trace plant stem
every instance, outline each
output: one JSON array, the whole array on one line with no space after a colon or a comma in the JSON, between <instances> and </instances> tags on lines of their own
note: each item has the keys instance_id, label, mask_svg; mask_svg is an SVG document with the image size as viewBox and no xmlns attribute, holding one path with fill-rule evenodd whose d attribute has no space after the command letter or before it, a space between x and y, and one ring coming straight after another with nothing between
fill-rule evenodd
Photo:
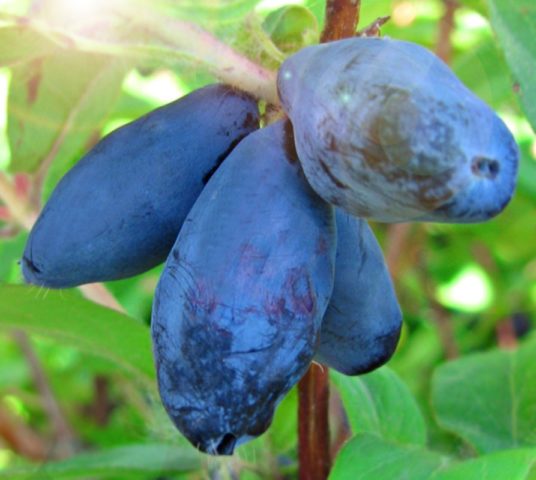
<instances>
[{"instance_id":1,"label":"plant stem","mask_svg":"<svg viewBox=\"0 0 536 480\"><path fill-rule=\"evenodd\" d=\"M447 63L450 63L452 52L452 48L451 35L454 29L454 17L456 10L459 6L458 2L455 0L443 0L444 9L444 13L438 25L438 36L436 46L436 53L441 59Z\"/></svg>"},{"instance_id":2,"label":"plant stem","mask_svg":"<svg viewBox=\"0 0 536 480\"><path fill-rule=\"evenodd\" d=\"M175 60L186 59L205 66L211 73L223 82L249 93L259 99L263 99L272 104L279 104L276 83L276 72L269 70L254 62L223 42L207 31L192 23L160 14L138 2L134 8L129 2L125 2L122 7L118 6L112 9L114 15L121 17L134 26L137 36L140 40L92 37L86 33L74 32L61 27L55 26L34 18L25 20L26 24L63 48L119 56L123 58L143 58L154 64L156 56L160 61L165 55ZM20 21L20 17L13 16L12 22Z\"/></svg>"},{"instance_id":3,"label":"plant stem","mask_svg":"<svg viewBox=\"0 0 536 480\"><path fill-rule=\"evenodd\" d=\"M435 287L429 268L426 254L421 254L417 274L421 284L421 288L428 298L432 314L432 318L436 326L439 337L443 350L446 359L452 360L459 357L460 353L450 316L447 310L434 297Z\"/></svg>"},{"instance_id":4,"label":"plant stem","mask_svg":"<svg viewBox=\"0 0 536 480\"><path fill-rule=\"evenodd\" d=\"M329 397L329 373L328 369L313 363L306 374L300 381L298 385L299 404L298 411L299 455L299 480L325 480L328 476L331 464L330 457L330 437L328 417Z\"/></svg>"},{"instance_id":5,"label":"plant stem","mask_svg":"<svg viewBox=\"0 0 536 480\"><path fill-rule=\"evenodd\" d=\"M388 269L396 286L401 275L401 263L403 258L407 257L408 249L408 245L411 240L411 234L415 228L420 228L410 223L390 224L387 230L387 235L385 252L384 256Z\"/></svg>"},{"instance_id":6,"label":"plant stem","mask_svg":"<svg viewBox=\"0 0 536 480\"><path fill-rule=\"evenodd\" d=\"M326 42L354 36L358 25L361 0L327 0L326 5L326 17L324 30L321 36L321 41Z\"/></svg>"},{"instance_id":7,"label":"plant stem","mask_svg":"<svg viewBox=\"0 0 536 480\"><path fill-rule=\"evenodd\" d=\"M148 11L144 17L144 23L151 32L175 48L183 49L192 58L203 63L220 79L270 103L275 104L279 103L276 87L276 74L255 63L198 26L187 22L158 15Z\"/></svg>"},{"instance_id":8,"label":"plant stem","mask_svg":"<svg viewBox=\"0 0 536 480\"><path fill-rule=\"evenodd\" d=\"M0 438L4 444L18 454L31 460L38 461L43 461L47 460L48 454L47 440L42 438L34 431L13 414L0 401Z\"/></svg>"},{"instance_id":9,"label":"plant stem","mask_svg":"<svg viewBox=\"0 0 536 480\"><path fill-rule=\"evenodd\" d=\"M329 369L312 363L309 369L298 385L299 406L298 411L299 480L324 480L328 477L331 465L330 452L330 440L328 402L329 398ZM325 42L353 36L355 35L358 22L361 2L360 0L327 0L325 26L321 36L321 41Z\"/></svg>"},{"instance_id":10,"label":"plant stem","mask_svg":"<svg viewBox=\"0 0 536 480\"><path fill-rule=\"evenodd\" d=\"M54 453L54 458L66 458L74 453L77 442L76 436L58 402L53 392L42 365L35 351L27 334L24 331L18 330L13 331L13 337L24 355L28 364L34 380L35 386L41 397L44 409L49 418L54 430L54 439L56 444L51 447L51 453Z\"/></svg>"}]
</instances>

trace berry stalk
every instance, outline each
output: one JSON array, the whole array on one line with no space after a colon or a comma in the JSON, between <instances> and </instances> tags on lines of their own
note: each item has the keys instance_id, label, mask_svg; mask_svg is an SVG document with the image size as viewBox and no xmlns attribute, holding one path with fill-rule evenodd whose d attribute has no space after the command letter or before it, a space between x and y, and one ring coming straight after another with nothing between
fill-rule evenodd
<instances>
[{"instance_id":1,"label":"berry stalk","mask_svg":"<svg viewBox=\"0 0 536 480\"><path fill-rule=\"evenodd\" d=\"M323 367L312 363L307 373L299 382L298 387L299 404L298 409L299 461L299 480L325 480L328 476L331 467L330 450L330 438L328 414L329 400L329 371L327 367Z\"/></svg>"},{"instance_id":2,"label":"berry stalk","mask_svg":"<svg viewBox=\"0 0 536 480\"><path fill-rule=\"evenodd\" d=\"M142 59L150 63L156 58L174 61L187 59L193 63L202 65L222 82L231 85L271 104L278 105L279 101L276 88L276 72L265 68L251 60L196 24L175 18L171 18L139 4L135 8L135 16L131 5L126 4L123 8L115 8L116 17L121 17L133 24L132 28L142 40L134 40L130 37L124 38L101 38L84 32L72 31L48 23L36 18L24 18L26 24L63 48L118 56L136 61ZM18 17L5 17L14 22L22 22Z\"/></svg>"},{"instance_id":3,"label":"berry stalk","mask_svg":"<svg viewBox=\"0 0 536 480\"><path fill-rule=\"evenodd\" d=\"M299 462L299 480L324 480L328 477L331 465L330 448L329 414L329 371L327 367L321 367L312 363L309 369L298 385L299 406L298 411L298 440ZM326 0L325 25L321 37L321 42L327 42L344 38L354 36L357 28L361 4L361 0Z\"/></svg>"},{"instance_id":4,"label":"berry stalk","mask_svg":"<svg viewBox=\"0 0 536 480\"><path fill-rule=\"evenodd\" d=\"M326 13L325 26L321 36L321 42L326 42L354 36L356 32L361 4L361 0L327 0L326 5Z\"/></svg>"}]
</instances>

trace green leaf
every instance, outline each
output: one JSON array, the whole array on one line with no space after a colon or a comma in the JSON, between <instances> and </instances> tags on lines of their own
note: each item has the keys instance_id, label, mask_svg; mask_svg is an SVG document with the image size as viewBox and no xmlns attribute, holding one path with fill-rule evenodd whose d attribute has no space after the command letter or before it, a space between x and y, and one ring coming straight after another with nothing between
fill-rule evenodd
<instances>
[{"instance_id":1,"label":"green leaf","mask_svg":"<svg viewBox=\"0 0 536 480\"><path fill-rule=\"evenodd\" d=\"M10 239L3 239L0 243L0 282L5 282L10 280L13 275L18 273L16 272L21 270L16 263L20 260L20 255L28 238L26 234L20 234L15 237Z\"/></svg>"},{"instance_id":2,"label":"green leaf","mask_svg":"<svg viewBox=\"0 0 536 480\"><path fill-rule=\"evenodd\" d=\"M281 8L269 14L263 23L263 27L270 36L275 45L283 52L287 54L291 54L308 45L318 42L320 34L317 19L307 8L297 5L289 5Z\"/></svg>"},{"instance_id":3,"label":"green leaf","mask_svg":"<svg viewBox=\"0 0 536 480\"><path fill-rule=\"evenodd\" d=\"M496 106L512 101L512 82L510 76L509 70L501 53L495 41L491 38L486 38L479 43L457 56L453 63L453 69L465 85L469 88L477 95L489 104Z\"/></svg>"},{"instance_id":4,"label":"green leaf","mask_svg":"<svg viewBox=\"0 0 536 480\"><path fill-rule=\"evenodd\" d=\"M435 372L432 381L432 403L439 423L442 427L455 433L470 443L480 452L489 452L497 450L536 445L536 369L530 368L536 356L536 341L532 340L516 351L495 351L467 356L440 366Z\"/></svg>"},{"instance_id":5,"label":"green leaf","mask_svg":"<svg viewBox=\"0 0 536 480\"><path fill-rule=\"evenodd\" d=\"M325 12L325 2L316 0L304 0L302 3L316 18L319 25L320 26L324 24Z\"/></svg>"},{"instance_id":6,"label":"green leaf","mask_svg":"<svg viewBox=\"0 0 536 480\"><path fill-rule=\"evenodd\" d=\"M536 450L524 449L503 451L487 455L456 464L433 476L431 480L494 480L498 479L519 480L526 480L533 479L533 468L536 461Z\"/></svg>"},{"instance_id":7,"label":"green leaf","mask_svg":"<svg viewBox=\"0 0 536 480\"><path fill-rule=\"evenodd\" d=\"M425 422L416 402L406 386L395 373L386 367L382 367L374 372L357 377L350 377L331 371L331 378L340 394L354 434L363 432L374 433L382 438L403 444L424 444L426 440L426 429Z\"/></svg>"},{"instance_id":8,"label":"green leaf","mask_svg":"<svg viewBox=\"0 0 536 480\"><path fill-rule=\"evenodd\" d=\"M492 26L495 30L509 66L515 78L515 88L518 93L522 105L532 126L536 131L536 104L534 100L536 96L536 79L534 73L536 69L536 3L532 0L488 0Z\"/></svg>"},{"instance_id":9,"label":"green leaf","mask_svg":"<svg viewBox=\"0 0 536 480\"><path fill-rule=\"evenodd\" d=\"M393 480L409 479L414 480L428 480L433 473L444 467L447 463L447 458L419 446L401 446L381 439L372 434L359 434L346 444L339 453L328 480L368 480L372 479Z\"/></svg>"},{"instance_id":10,"label":"green leaf","mask_svg":"<svg viewBox=\"0 0 536 480\"><path fill-rule=\"evenodd\" d=\"M185 472L199 469L201 465L201 456L192 449L182 449L171 445L161 444L148 444L146 445L132 445L114 448L92 453L84 453L62 461L51 462L37 466L4 470L0 472L0 479L19 480L35 479L86 478L96 476L118 478L117 475L135 474L156 475Z\"/></svg>"},{"instance_id":11,"label":"green leaf","mask_svg":"<svg viewBox=\"0 0 536 480\"><path fill-rule=\"evenodd\" d=\"M207 23L216 24L237 22L242 17L253 10L257 4L261 3L261 0L182 0L178 2L175 0L168 0L160 3L163 9L180 17L194 21L197 23ZM146 2L152 6L153 2Z\"/></svg>"},{"instance_id":12,"label":"green leaf","mask_svg":"<svg viewBox=\"0 0 536 480\"><path fill-rule=\"evenodd\" d=\"M114 57L90 54L73 51L63 51L56 54L21 65L13 69L8 102L8 133L12 154L10 169L15 172L34 172L43 161L49 165L53 162L71 166L94 132L100 128L120 94L122 81L126 72L126 66L122 60Z\"/></svg>"},{"instance_id":13,"label":"green leaf","mask_svg":"<svg viewBox=\"0 0 536 480\"><path fill-rule=\"evenodd\" d=\"M295 387L286 395L278 406L275 412L274 419L267 433L269 437L270 444L274 452L279 453L285 453L295 448L297 442L298 422L297 416L298 404L298 397L297 388Z\"/></svg>"},{"instance_id":14,"label":"green leaf","mask_svg":"<svg viewBox=\"0 0 536 480\"><path fill-rule=\"evenodd\" d=\"M518 191L522 191L526 194L530 196L532 200L536 202L536 182L533 181L536 177L536 162L531 153L532 146L532 142L528 141L518 142L521 153L519 167L518 185L517 187Z\"/></svg>"},{"instance_id":15,"label":"green leaf","mask_svg":"<svg viewBox=\"0 0 536 480\"><path fill-rule=\"evenodd\" d=\"M260 476L260 474L250 471L246 470L242 470L240 473L239 480L263 480L263 477Z\"/></svg>"},{"instance_id":16,"label":"green leaf","mask_svg":"<svg viewBox=\"0 0 536 480\"><path fill-rule=\"evenodd\" d=\"M487 16L487 9L486 0L458 0L460 4L461 5L472 9L484 16Z\"/></svg>"},{"instance_id":17,"label":"green leaf","mask_svg":"<svg viewBox=\"0 0 536 480\"><path fill-rule=\"evenodd\" d=\"M103 357L113 362L153 388L155 375L151 352L149 329L137 321L125 315L95 304L80 297L75 291L65 290L51 290L35 287L0 284L0 328L12 329L17 328L33 333L53 338L68 345L89 353Z\"/></svg>"},{"instance_id":18,"label":"green leaf","mask_svg":"<svg viewBox=\"0 0 536 480\"><path fill-rule=\"evenodd\" d=\"M0 67L10 66L28 61L52 53L57 47L54 43L38 32L30 28L22 26L0 26Z\"/></svg>"}]
</instances>

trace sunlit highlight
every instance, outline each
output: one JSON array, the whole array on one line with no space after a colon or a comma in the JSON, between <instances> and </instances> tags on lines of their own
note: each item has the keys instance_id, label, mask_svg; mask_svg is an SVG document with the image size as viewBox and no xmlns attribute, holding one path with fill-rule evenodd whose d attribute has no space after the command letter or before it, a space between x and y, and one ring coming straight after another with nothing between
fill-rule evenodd
<instances>
[{"instance_id":1,"label":"sunlit highlight","mask_svg":"<svg viewBox=\"0 0 536 480\"><path fill-rule=\"evenodd\" d=\"M10 150L7 135L7 104L10 73L8 69L0 69L0 168L5 168L8 164L10 160Z\"/></svg>"},{"instance_id":2,"label":"sunlit highlight","mask_svg":"<svg viewBox=\"0 0 536 480\"><path fill-rule=\"evenodd\" d=\"M122 88L124 92L134 97L139 98L147 102L153 107L157 107L171 102L179 98L188 93L188 89L182 84L172 72L164 70L155 73L149 76L143 76L136 70L132 70L125 78ZM103 129L102 134L106 135L120 127L134 120L133 118L121 117L116 117L107 122Z\"/></svg>"},{"instance_id":3,"label":"sunlit highlight","mask_svg":"<svg viewBox=\"0 0 536 480\"><path fill-rule=\"evenodd\" d=\"M262 0L257 6L257 10L262 11L268 11L285 6L292 5L303 5L303 0Z\"/></svg>"},{"instance_id":4,"label":"sunlit highlight","mask_svg":"<svg viewBox=\"0 0 536 480\"><path fill-rule=\"evenodd\" d=\"M410 25L415 19L417 15L415 4L411 1L402 1L394 6L392 17L393 22L398 26L403 27Z\"/></svg>"},{"instance_id":5,"label":"sunlit highlight","mask_svg":"<svg viewBox=\"0 0 536 480\"><path fill-rule=\"evenodd\" d=\"M487 19L476 12L461 8L457 11L455 19L456 19L456 27L453 32L452 38L453 46L464 51L472 48L476 48L481 45L484 39L490 37L492 33L491 27Z\"/></svg>"},{"instance_id":6,"label":"sunlit highlight","mask_svg":"<svg viewBox=\"0 0 536 480\"><path fill-rule=\"evenodd\" d=\"M478 13L474 11L462 10L459 15L459 22L461 27L473 30L489 29L490 27L488 20Z\"/></svg>"},{"instance_id":7,"label":"sunlit highlight","mask_svg":"<svg viewBox=\"0 0 536 480\"><path fill-rule=\"evenodd\" d=\"M179 98L188 93L188 89L182 84L172 72L164 70L155 73L149 76L143 76L136 70L132 70L127 76L123 84L123 90L129 94L145 100L157 106L170 102Z\"/></svg>"},{"instance_id":8,"label":"sunlit highlight","mask_svg":"<svg viewBox=\"0 0 536 480\"><path fill-rule=\"evenodd\" d=\"M530 295L533 306L536 307L536 282L530 289Z\"/></svg>"},{"instance_id":9,"label":"sunlit highlight","mask_svg":"<svg viewBox=\"0 0 536 480\"><path fill-rule=\"evenodd\" d=\"M7 467L10 463L10 462L13 458L13 454L8 450L6 450L0 449L0 470L1 470Z\"/></svg>"},{"instance_id":10,"label":"sunlit highlight","mask_svg":"<svg viewBox=\"0 0 536 480\"><path fill-rule=\"evenodd\" d=\"M512 131L515 137L518 142L522 142L529 141L529 142L536 141L536 136L530 124L527 119L519 115L515 115L508 111L499 111L498 113L501 118L505 123L510 131Z\"/></svg>"},{"instance_id":11,"label":"sunlit highlight","mask_svg":"<svg viewBox=\"0 0 536 480\"><path fill-rule=\"evenodd\" d=\"M56 11L65 17L76 17L87 20L92 17L94 18L99 17L103 10L105 10L107 2L103 0L62 0L57 3Z\"/></svg>"},{"instance_id":12,"label":"sunlit highlight","mask_svg":"<svg viewBox=\"0 0 536 480\"><path fill-rule=\"evenodd\" d=\"M6 407L12 412L26 420L29 418L29 414L26 408L22 402L18 397L11 395L6 395L3 397L3 401Z\"/></svg>"},{"instance_id":13,"label":"sunlit highlight","mask_svg":"<svg viewBox=\"0 0 536 480\"><path fill-rule=\"evenodd\" d=\"M483 269L477 265L468 265L463 269L449 282L438 287L436 295L439 301L445 306L468 312L479 312L489 307L492 301L493 295L493 291L491 283L487 275Z\"/></svg>"}]
</instances>

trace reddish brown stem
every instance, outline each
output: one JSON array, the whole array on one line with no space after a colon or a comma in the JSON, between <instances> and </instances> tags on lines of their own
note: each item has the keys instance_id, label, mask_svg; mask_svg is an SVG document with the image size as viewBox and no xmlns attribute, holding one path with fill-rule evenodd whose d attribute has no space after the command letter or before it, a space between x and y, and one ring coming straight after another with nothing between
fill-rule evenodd
<instances>
[{"instance_id":1,"label":"reddish brown stem","mask_svg":"<svg viewBox=\"0 0 536 480\"><path fill-rule=\"evenodd\" d=\"M106 377L102 375L96 375L93 379L94 397L91 403L83 408L84 414L91 418L96 424L102 427L106 426L108 424L111 415L117 405L110 397L110 380Z\"/></svg>"},{"instance_id":2,"label":"reddish brown stem","mask_svg":"<svg viewBox=\"0 0 536 480\"><path fill-rule=\"evenodd\" d=\"M435 299L435 287L430 276L427 263L426 258L422 256L420 268L418 268L418 275L424 292L429 300L432 313L432 317L436 325L439 336L444 352L446 358L450 360L459 357L459 350L450 316L443 306Z\"/></svg>"},{"instance_id":3,"label":"reddish brown stem","mask_svg":"<svg viewBox=\"0 0 536 480\"><path fill-rule=\"evenodd\" d=\"M396 285L400 276L402 259L407 253L407 249L413 227L412 223L401 223L388 226L385 254L385 260L394 282Z\"/></svg>"},{"instance_id":4,"label":"reddish brown stem","mask_svg":"<svg viewBox=\"0 0 536 480\"><path fill-rule=\"evenodd\" d=\"M330 455L330 440L328 418L329 396L329 370L312 363L309 369L298 385L299 404L298 413L299 425L298 429L299 439L299 480L327 480L331 464Z\"/></svg>"},{"instance_id":5,"label":"reddish brown stem","mask_svg":"<svg viewBox=\"0 0 536 480\"><path fill-rule=\"evenodd\" d=\"M437 55L446 63L450 63L452 52L452 48L451 35L454 28L454 18L455 12L458 7L458 2L455 0L443 0L444 8L444 13L439 23L438 37L437 41L436 50Z\"/></svg>"},{"instance_id":6,"label":"reddish brown stem","mask_svg":"<svg viewBox=\"0 0 536 480\"><path fill-rule=\"evenodd\" d=\"M309 370L299 383L298 388L299 405L298 412L299 480L324 480L328 477L331 465L330 450L329 411L329 373L327 368L323 368L315 364L311 364ZM357 28L361 3L361 0L326 0L325 26L321 36L321 41L326 42L354 36Z\"/></svg>"},{"instance_id":7,"label":"reddish brown stem","mask_svg":"<svg viewBox=\"0 0 536 480\"><path fill-rule=\"evenodd\" d=\"M29 427L14 415L0 402L0 440L11 449L18 454L31 460L42 461L48 459L48 449L46 440L41 437Z\"/></svg>"},{"instance_id":8,"label":"reddish brown stem","mask_svg":"<svg viewBox=\"0 0 536 480\"><path fill-rule=\"evenodd\" d=\"M499 323L496 327L496 332L498 344L499 348L506 350L514 350L518 345L518 340L516 334L515 329L512 318L506 318L505 320Z\"/></svg>"},{"instance_id":9,"label":"reddish brown stem","mask_svg":"<svg viewBox=\"0 0 536 480\"><path fill-rule=\"evenodd\" d=\"M327 42L344 38L350 37L355 35L359 19L361 0L327 0L326 5L325 26L321 36L321 42Z\"/></svg>"},{"instance_id":10,"label":"reddish brown stem","mask_svg":"<svg viewBox=\"0 0 536 480\"><path fill-rule=\"evenodd\" d=\"M51 422L54 432L55 445L53 445L54 455L59 458L66 458L74 453L77 440L75 435L51 388L50 384L39 359L35 352L28 336L25 332L19 330L15 330L12 335L19 346L27 361L37 389L40 393L44 408Z\"/></svg>"},{"instance_id":11,"label":"reddish brown stem","mask_svg":"<svg viewBox=\"0 0 536 480\"><path fill-rule=\"evenodd\" d=\"M389 16L382 16L373 21L370 25L359 31L358 31L356 35L362 37L376 37L381 35L381 27L389 21L391 17Z\"/></svg>"}]
</instances>

